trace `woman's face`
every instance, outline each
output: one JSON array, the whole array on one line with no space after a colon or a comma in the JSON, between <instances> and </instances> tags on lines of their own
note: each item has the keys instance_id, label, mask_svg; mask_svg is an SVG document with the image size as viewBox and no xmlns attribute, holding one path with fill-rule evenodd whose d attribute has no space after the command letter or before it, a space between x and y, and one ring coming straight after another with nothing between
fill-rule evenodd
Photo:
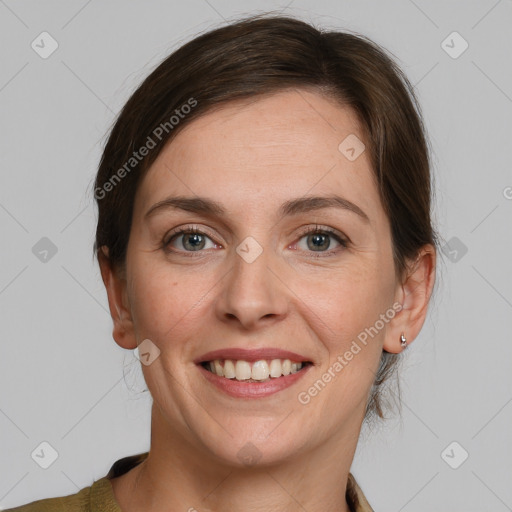
<instances>
[{"instance_id":1,"label":"woman's face","mask_svg":"<svg viewBox=\"0 0 512 512\"><path fill-rule=\"evenodd\" d=\"M368 153L361 144L363 135L354 113L314 93L300 90L283 92L248 103L234 103L192 122L162 151L138 188L127 254L126 297L134 328L127 336L154 349L141 366L156 407L161 428L213 460L240 465L251 459L270 463L310 451L341 452L359 431L382 351L396 334L390 327L403 295L393 265L390 227L373 180ZM271 360L286 359L285 353L260 352L269 349L293 352L298 361L310 362L291 377L270 378L263 383L235 383L226 377L215 376L198 363L207 359L231 359L241 379L255 369L241 361L265 360L276 373L283 368ZM251 354L222 354L229 349L252 350ZM177 197L189 199L173 206L163 202ZM305 201L310 198L341 198L337 201ZM265 376L265 363L256 365ZM189 233L172 236L181 229ZM203 208L211 202L219 206Z\"/></svg>"}]
</instances>

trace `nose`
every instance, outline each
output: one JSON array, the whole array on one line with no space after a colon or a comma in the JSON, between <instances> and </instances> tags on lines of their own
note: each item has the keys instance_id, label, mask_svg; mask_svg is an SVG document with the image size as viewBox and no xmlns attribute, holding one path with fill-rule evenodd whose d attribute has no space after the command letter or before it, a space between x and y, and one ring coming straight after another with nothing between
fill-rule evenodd
<instances>
[{"instance_id":1,"label":"nose","mask_svg":"<svg viewBox=\"0 0 512 512\"><path fill-rule=\"evenodd\" d=\"M245 261L237 252L233 253L231 270L225 276L222 281L222 289L216 302L216 311L219 318L225 322L237 323L245 329L256 329L259 324L263 325L283 320L287 312L291 292L284 283L282 278L279 274L278 265L270 256L268 251L264 250L253 262Z\"/></svg>"}]
</instances>

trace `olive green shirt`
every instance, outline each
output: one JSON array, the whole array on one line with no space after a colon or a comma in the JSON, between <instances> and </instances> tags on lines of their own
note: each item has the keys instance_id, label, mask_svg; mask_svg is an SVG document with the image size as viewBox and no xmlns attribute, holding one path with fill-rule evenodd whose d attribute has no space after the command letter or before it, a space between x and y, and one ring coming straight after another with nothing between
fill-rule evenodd
<instances>
[{"instance_id":1,"label":"olive green shirt","mask_svg":"<svg viewBox=\"0 0 512 512\"><path fill-rule=\"evenodd\" d=\"M50 498L35 501L25 505L5 510L3 512L123 512L115 498L110 480L127 472L144 460L149 452L139 454L122 458L115 462L106 476L96 481L90 486L84 488L75 494L62 497ZM346 494L346 498L351 512L373 512L373 511L355 480L353 475L349 473Z\"/></svg>"}]
</instances>

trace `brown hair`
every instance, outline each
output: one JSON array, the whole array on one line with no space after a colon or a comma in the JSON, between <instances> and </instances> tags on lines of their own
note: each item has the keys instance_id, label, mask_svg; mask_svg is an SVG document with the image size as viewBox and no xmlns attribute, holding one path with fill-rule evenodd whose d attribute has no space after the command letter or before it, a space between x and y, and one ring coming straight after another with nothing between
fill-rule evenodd
<instances>
[{"instance_id":1,"label":"brown hair","mask_svg":"<svg viewBox=\"0 0 512 512\"><path fill-rule=\"evenodd\" d=\"M147 77L126 103L115 123L105 146L94 185L94 193L98 207L98 219L94 251L96 255L103 245L108 247L111 267L123 269L131 226L134 201L138 184L165 145L184 127L203 114L234 100L247 99L288 89L308 88L351 108L356 112L362 125L380 198L391 225L394 264L398 277L403 280L409 263L417 257L419 249L426 244L437 246L437 237L431 222L431 181L428 148L420 110L411 84L391 58L376 44L364 36L335 31L323 31L294 18L264 14L244 19L200 35L171 54ZM382 385L393 372L400 355L383 352L377 375L367 404L366 419L374 415L384 418L380 398Z\"/></svg>"}]
</instances>

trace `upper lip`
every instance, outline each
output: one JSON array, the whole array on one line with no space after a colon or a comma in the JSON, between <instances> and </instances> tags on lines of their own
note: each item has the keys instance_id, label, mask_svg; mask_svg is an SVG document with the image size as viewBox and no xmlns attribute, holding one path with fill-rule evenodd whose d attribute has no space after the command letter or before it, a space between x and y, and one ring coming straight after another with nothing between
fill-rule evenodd
<instances>
[{"instance_id":1,"label":"upper lip","mask_svg":"<svg viewBox=\"0 0 512 512\"><path fill-rule=\"evenodd\" d=\"M285 359L289 359L295 362L308 362L311 360L299 354L289 351L276 348L247 349L241 348L227 348L225 349L220 349L208 352L195 359L194 363L199 364L205 362L217 360L223 360L227 359L232 360L244 360L248 362L254 362L260 360Z\"/></svg>"}]
</instances>

